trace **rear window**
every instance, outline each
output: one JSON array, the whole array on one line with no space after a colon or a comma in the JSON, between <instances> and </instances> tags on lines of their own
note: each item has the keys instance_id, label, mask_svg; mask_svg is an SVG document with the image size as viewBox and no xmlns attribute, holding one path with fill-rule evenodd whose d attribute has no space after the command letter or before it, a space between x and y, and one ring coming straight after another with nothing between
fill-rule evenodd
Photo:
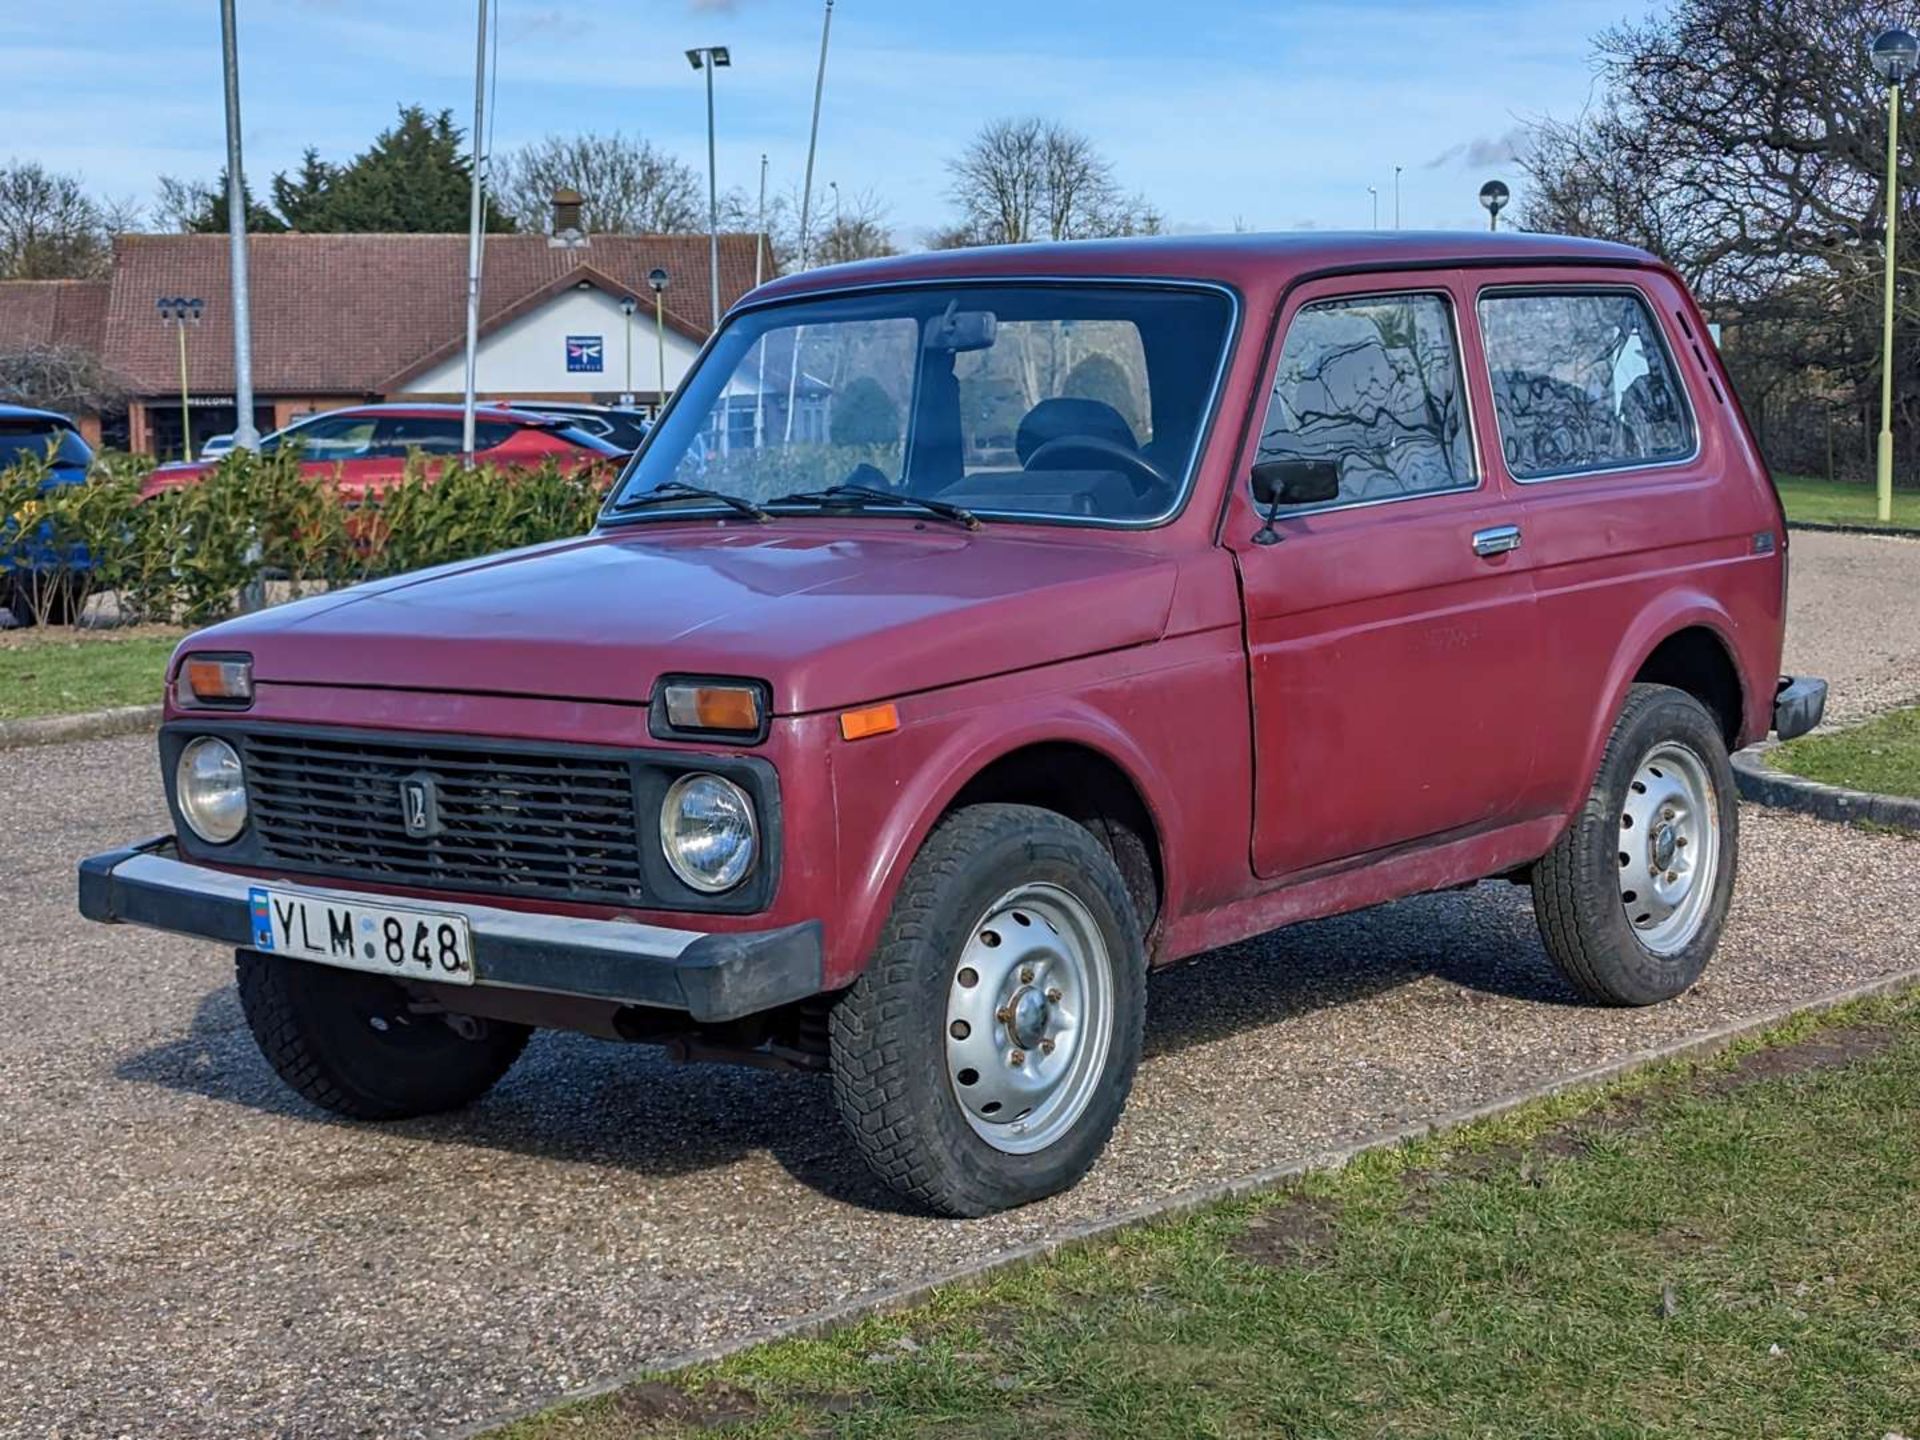
<instances>
[{"instance_id":1,"label":"rear window","mask_svg":"<svg viewBox=\"0 0 1920 1440\"><path fill-rule=\"evenodd\" d=\"M1619 290L1552 292L1525 290L1483 295L1479 308L1501 442L1508 469L1519 480L1533 480L1684 460L1696 450L1694 421L1672 360L1649 308L1637 292Z\"/></svg>"},{"instance_id":2,"label":"rear window","mask_svg":"<svg viewBox=\"0 0 1920 1440\"><path fill-rule=\"evenodd\" d=\"M73 430L44 421L0 420L0 471L23 461L45 459L51 447L54 463L86 467L92 461L92 452L84 440Z\"/></svg>"}]
</instances>

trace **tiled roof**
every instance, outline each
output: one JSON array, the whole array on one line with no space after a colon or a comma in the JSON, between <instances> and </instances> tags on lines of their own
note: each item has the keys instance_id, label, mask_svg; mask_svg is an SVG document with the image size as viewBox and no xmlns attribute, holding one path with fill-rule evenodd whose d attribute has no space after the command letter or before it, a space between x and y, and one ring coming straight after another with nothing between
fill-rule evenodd
<instances>
[{"instance_id":1,"label":"tiled roof","mask_svg":"<svg viewBox=\"0 0 1920 1440\"><path fill-rule=\"evenodd\" d=\"M254 386L257 394L372 394L446 353L456 353L464 339L467 237L461 234L290 234L250 236L249 268ZM202 320L189 335L189 384L198 393L230 393L233 388L228 239L225 235L139 235L119 236L104 329L104 358L136 394L172 393L179 386L177 339L154 309L160 297L197 297L206 302ZM557 248L543 235L492 235L486 239L481 308L482 334L548 296L580 282L652 303L645 276L656 265L670 272L666 319L685 334L702 341L708 330L708 238L704 235L594 235L584 248ZM723 310L752 288L756 239L749 233L720 236L720 291Z\"/></svg>"},{"instance_id":2,"label":"tiled roof","mask_svg":"<svg viewBox=\"0 0 1920 1440\"><path fill-rule=\"evenodd\" d=\"M101 350L109 296L109 282L102 280L0 280L0 351L10 351L45 345L73 346L97 353Z\"/></svg>"}]
</instances>

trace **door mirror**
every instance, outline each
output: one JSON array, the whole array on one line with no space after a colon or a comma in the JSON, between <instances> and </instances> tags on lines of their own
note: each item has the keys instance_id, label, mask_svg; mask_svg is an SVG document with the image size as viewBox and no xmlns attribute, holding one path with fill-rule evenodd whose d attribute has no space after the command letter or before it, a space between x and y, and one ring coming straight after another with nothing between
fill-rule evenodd
<instances>
[{"instance_id":1,"label":"door mirror","mask_svg":"<svg viewBox=\"0 0 1920 1440\"><path fill-rule=\"evenodd\" d=\"M1253 497L1263 507L1289 506L1329 502L1339 497L1340 473L1336 460L1296 459L1258 462L1251 469Z\"/></svg>"}]
</instances>

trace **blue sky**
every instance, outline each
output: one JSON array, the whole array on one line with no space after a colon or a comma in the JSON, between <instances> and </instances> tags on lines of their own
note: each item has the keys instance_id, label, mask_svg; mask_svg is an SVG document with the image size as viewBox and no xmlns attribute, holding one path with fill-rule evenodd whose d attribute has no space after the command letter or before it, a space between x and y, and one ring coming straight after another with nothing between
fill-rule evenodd
<instances>
[{"instance_id":1,"label":"blue sky","mask_svg":"<svg viewBox=\"0 0 1920 1440\"><path fill-rule=\"evenodd\" d=\"M947 217L945 162L985 118L1031 113L1061 118L1094 136L1127 187L1149 195L1177 228L1360 228L1370 223L1368 184L1380 187L1382 224L1391 224L1393 167L1400 164L1404 224L1448 229L1482 223L1474 198L1482 179L1497 175L1520 187L1505 145L1524 119L1577 113L1592 93L1591 35L1646 10L1644 0L1289 0L837 0L815 185L879 194L904 241ZM820 0L502 0L494 143L499 151L549 131L625 129L704 164L704 94L681 52L696 43L732 46L736 66L719 74L720 185L752 188L764 151L775 191L799 186L819 29ZM96 192L148 201L158 174L212 177L223 158L217 8L212 0L75 0L59 7L14 0L0 8L0 50L10 79L0 93L0 154L81 173ZM246 163L257 190L310 144L336 160L361 148L405 100L471 117L474 5L467 0L239 0Z\"/></svg>"}]
</instances>

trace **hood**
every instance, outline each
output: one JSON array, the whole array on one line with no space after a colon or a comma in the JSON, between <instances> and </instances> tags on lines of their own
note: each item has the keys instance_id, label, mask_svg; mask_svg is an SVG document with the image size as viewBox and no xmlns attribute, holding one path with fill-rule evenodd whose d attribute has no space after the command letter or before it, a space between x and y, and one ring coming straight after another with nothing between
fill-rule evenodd
<instances>
[{"instance_id":1,"label":"hood","mask_svg":"<svg viewBox=\"0 0 1920 1440\"><path fill-rule=\"evenodd\" d=\"M770 681L777 714L831 709L1152 641L1164 631L1175 586L1175 562L1119 538L949 532L887 520L821 521L759 526L644 525L362 586L228 622L203 638L254 653L256 678L263 683L358 685L644 703L663 672L751 677Z\"/></svg>"}]
</instances>

